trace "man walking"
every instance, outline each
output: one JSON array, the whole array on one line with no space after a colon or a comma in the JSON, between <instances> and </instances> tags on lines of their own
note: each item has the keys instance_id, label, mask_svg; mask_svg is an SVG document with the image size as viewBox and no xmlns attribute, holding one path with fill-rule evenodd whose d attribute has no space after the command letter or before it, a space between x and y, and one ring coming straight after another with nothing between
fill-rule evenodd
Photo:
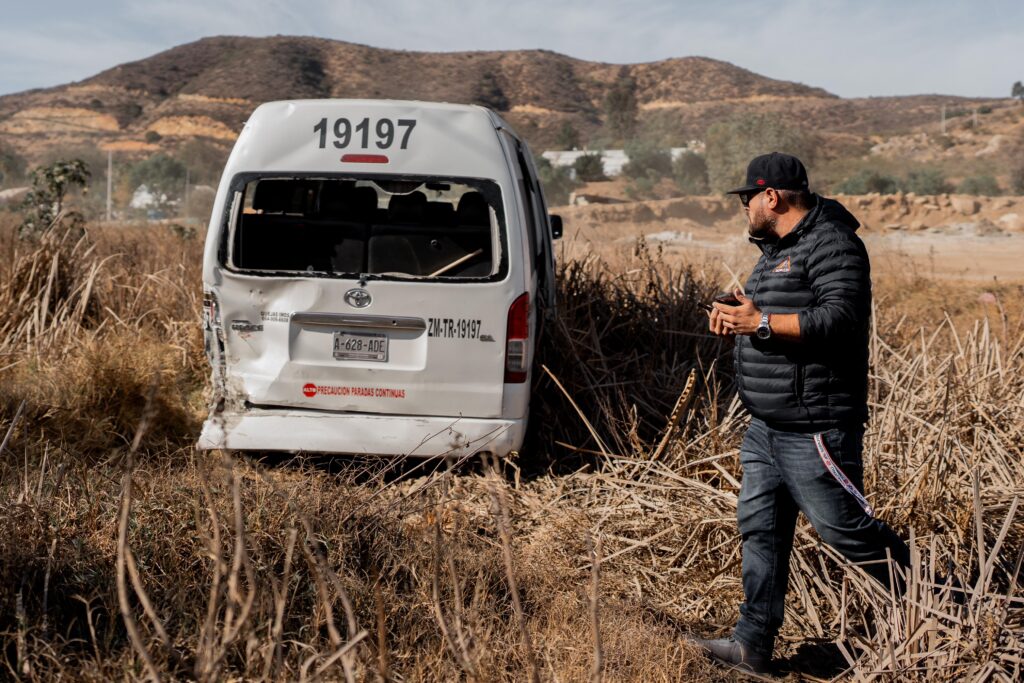
<instances>
[{"instance_id":1,"label":"man walking","mask_svg":"<svg viewBox=\"0 0 1024 683\"><path fill-rule=\"evenodd\" d=\"M738 195L747 215L750 239L763 252L743 291L735 290L738 305L714 304L709 329L716 335L735 337L735 367L740 397L752 418L741 447L742 487L738 505L738 524L742 539L742 578L745 600L731 638L695 641L723 663L760 673L768 671L775 638L782 623L796 517L802 511L824 541L892 590L887 556L903 566L909 565L909 548L888 526L876 519L863 493L861 453L867 410L868 337L871 294L869 261L864 245L854 233L860 223L838 202L809 193L805 166L793 156L773 152L750 161L745 185L729 193Z\"/></svg>"}]
</instances>

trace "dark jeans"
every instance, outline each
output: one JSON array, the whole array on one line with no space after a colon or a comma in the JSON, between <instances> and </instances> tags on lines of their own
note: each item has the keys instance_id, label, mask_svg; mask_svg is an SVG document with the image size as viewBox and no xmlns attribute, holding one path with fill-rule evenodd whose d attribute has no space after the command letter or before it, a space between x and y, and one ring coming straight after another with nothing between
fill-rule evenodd
<instances>
[{"instance_id":1,"label":"dark jeans","mask_svg":"<svg viewBox=\"0 0 1024 683\"><path fill-rule=\"evenodd\" d=\"M909 547L887 526L863 509L866 503L842 486L843 474L858 492L863 493L862 460L863 427L829 430L820 434L823 454L813 434L789 432L771 428L761 420L753 419L741 445L742 487L738 505L738 520L742 541L742 577L745 600L734 634L737 639L758 652L770 656L777 633L783 621L785 596L789 575L789 563L798 511L802 511L825 542L888 587L890 574L885 551L901 566L909 565ZM830 458L841 472L831 472L824 461Z\"/></svg>"}]
</instances>

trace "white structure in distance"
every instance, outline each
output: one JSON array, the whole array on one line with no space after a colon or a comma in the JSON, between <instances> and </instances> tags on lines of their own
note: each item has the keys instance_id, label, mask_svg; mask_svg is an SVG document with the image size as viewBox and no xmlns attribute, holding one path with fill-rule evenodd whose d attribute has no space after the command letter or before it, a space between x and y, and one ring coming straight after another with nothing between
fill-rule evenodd
<instances>
[{"instance_id":1,"label":"white structure in distance","mask_svg":"<svg viewBox=\"0 0 1024 683\"><path fill-rule=\"evenodd\" d=\"M554 167L565 167L569 168L573 178L575 178L574 164L577 159L585 155L600 155L605 176L612 177L621 175L623 166L630 160L624 149L599 150L583 150L563 151L555 150L544 151L541 156L548 160ZM687 146L668 148L673 162L685 152L704 153L704 143L697 141L691 141Z\"/></svg>"}]
</instances>

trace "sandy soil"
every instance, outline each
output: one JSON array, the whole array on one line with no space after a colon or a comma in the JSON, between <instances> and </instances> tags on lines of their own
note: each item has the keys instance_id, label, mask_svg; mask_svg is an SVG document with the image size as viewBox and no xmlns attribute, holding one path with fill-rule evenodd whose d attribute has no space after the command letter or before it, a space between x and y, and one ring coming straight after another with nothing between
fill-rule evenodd
<instances>
[{"instance_id":1,"label":"sandy soil","mask_svg":"<svg viewBox=\"0 0 1024 683\"><path fill-rule=\"evenodd\" d=\"M869 196L865 198L843 198L866 225L858 232L867 245L876 274L903 274L915 270L924 275L975 282L1024 283L1024 233L1011 221L1000 221L1000 216L1013 215L1024 202L1022 198L997 198L989 208L986 198L976 198L979 207L967 216L954 208L957 198L929 202L927 224L918 223L910 228L906 208L907 203ZM739 275L748 271L758 256L757 248L747 241L745 220L738 207L714 198L693 198L660 201L555 208L563 217L566 235L560 247L567 256L594 253L610 258L632 249L640 235L653 247L659 247L667 259L694 262ZM888 201L889 207L876 206Z\"/></svg>"}]
</instances>

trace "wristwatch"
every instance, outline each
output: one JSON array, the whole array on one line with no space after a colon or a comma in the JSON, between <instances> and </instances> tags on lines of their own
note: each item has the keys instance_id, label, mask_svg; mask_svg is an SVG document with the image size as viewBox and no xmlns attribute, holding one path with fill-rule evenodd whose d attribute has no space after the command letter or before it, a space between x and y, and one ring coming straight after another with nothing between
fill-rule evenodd
<instances>
[{"instance_id":1,"label":"wristwatch","mask_svg":"<svg viewBox=\"0 0 1024 683\"><path fill-rule=\"evenodd\" d=\"M771 337L772 331L770 325L770 314L766 312L762 312L759 326L756 329L756 336L760 339L765 340Z\"/></svg>"}]
</instances>

